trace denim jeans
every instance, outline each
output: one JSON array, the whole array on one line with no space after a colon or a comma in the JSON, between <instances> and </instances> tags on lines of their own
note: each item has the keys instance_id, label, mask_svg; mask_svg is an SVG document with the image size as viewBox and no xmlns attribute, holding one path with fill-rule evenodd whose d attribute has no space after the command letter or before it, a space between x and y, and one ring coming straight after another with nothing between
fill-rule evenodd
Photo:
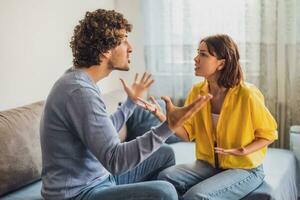
<instances>
[{"instance_id":1,"label":"denim jeans","mask_svg":"<svg viewBox=\"0 0 300 200\"><path fill-rule=\"evenodd\" d=\"M174 185L179 195L180 199L189 200L237 200L242 198L254 190L260 185L262 184L264 178L264 174L262 165L256 168L250 169L228 169L226 170L216 169L206 162L198 160L191 164L183 164L170 167L166 169L159 174L158 179L168 181Z\"/></svg>"},{"instance_id":2,"label":"denim jeans","mask_svg":"<svg viewBox=\"0 0 300 200\"><path fill-rule=\"evenodd\" d=\"M157 176L160 171L175 164L175 157L172 148L167 145L164 145L160 148L149 157L135 168L123 174L116 176L110 175L105 181L98 185L92 188L87 189L74 198L74 200L142 200L177 200L178 198L176 191L173 185L165 181L157 181Z\"/></svg>"}]
</instances>

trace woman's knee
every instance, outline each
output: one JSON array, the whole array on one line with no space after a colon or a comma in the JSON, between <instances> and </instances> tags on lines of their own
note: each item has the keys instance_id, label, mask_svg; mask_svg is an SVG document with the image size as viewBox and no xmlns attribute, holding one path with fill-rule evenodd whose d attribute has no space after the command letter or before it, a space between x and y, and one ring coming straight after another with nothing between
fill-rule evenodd
<instances>
[{"instance_id":1,"label":"woman's knee","mask_svg":"<svg viewBox=\"0 0 300 200\"><path fill-rule=\"evenodd\" d=\"M188 191L182 196L182 200L212 200L212 198L211 198L204 193L203 193L200 191L199 191L195 193L195 192Z\"/></svg>"}]
</instances>

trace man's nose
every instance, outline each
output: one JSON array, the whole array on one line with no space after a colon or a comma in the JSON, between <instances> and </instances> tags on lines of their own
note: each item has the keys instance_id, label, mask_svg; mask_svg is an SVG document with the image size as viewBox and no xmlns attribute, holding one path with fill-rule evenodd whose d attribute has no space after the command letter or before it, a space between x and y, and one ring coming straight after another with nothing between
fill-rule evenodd
<instances>
[{"instance_id":1,"label":"man's nose","mask_svg":"<svg viewBox=\"0 0 300 200\"><path fill-rule=\"evenodd\" d=\"M133 50L131 45L132 44L128 43L128 52L131 53L132 53Z\"/></svg>"}]
</instances>

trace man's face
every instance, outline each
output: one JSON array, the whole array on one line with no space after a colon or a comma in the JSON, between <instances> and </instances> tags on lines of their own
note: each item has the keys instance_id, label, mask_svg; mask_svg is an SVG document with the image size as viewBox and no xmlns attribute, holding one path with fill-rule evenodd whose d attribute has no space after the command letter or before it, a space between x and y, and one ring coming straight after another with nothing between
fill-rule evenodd
<instances>
[{"instance_id":1,"label":"man's face","mask_svg":"<svg viewBox=\"0 0 300 200\"><path fill-rule=\"evenodd\" d=\"M125 29L120 30L120 31L123 36L122 41L121 39L121 44L113 49L112 50L111 56L108 63L110 67L114 70L128 71L129 69L130 58L129 58L131 51L132 53L132 48L130 44L127 39L127 34Z\"/></svg>"}]
</instances>

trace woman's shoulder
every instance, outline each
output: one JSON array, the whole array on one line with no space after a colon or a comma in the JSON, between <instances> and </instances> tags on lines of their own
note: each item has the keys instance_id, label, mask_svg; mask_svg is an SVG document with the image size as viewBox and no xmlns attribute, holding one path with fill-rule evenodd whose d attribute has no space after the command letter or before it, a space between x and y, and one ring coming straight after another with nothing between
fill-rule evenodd
<instances>
[{"instance_id":1,"label":"woman's shoulder","mask_svg":"<svg viewBox=\"0 0 300 200\"><path fill-rule=\"evenodd\" d=\"M196 91L194 92L198 91L196 92L203 91L204 91L208 89L207 86L207 81L205 80L194 84L192 87L191 91Z\"/></svg>"},{"instance_id":2,"label":"woman's shoulder","mask_svg":"<svg viewBox=\"0 0 300 200\"><path fill-rule=\"evenodd\" d=\"M254 99L258 98L260 99L264 99L263 94L261 92L254 84L246 82L241 82L243 83L240 83L238 92L239 94L239 96L243 97L249 99L247 98L253 99L254 97Z\"/></svg>"}]
</instances>

